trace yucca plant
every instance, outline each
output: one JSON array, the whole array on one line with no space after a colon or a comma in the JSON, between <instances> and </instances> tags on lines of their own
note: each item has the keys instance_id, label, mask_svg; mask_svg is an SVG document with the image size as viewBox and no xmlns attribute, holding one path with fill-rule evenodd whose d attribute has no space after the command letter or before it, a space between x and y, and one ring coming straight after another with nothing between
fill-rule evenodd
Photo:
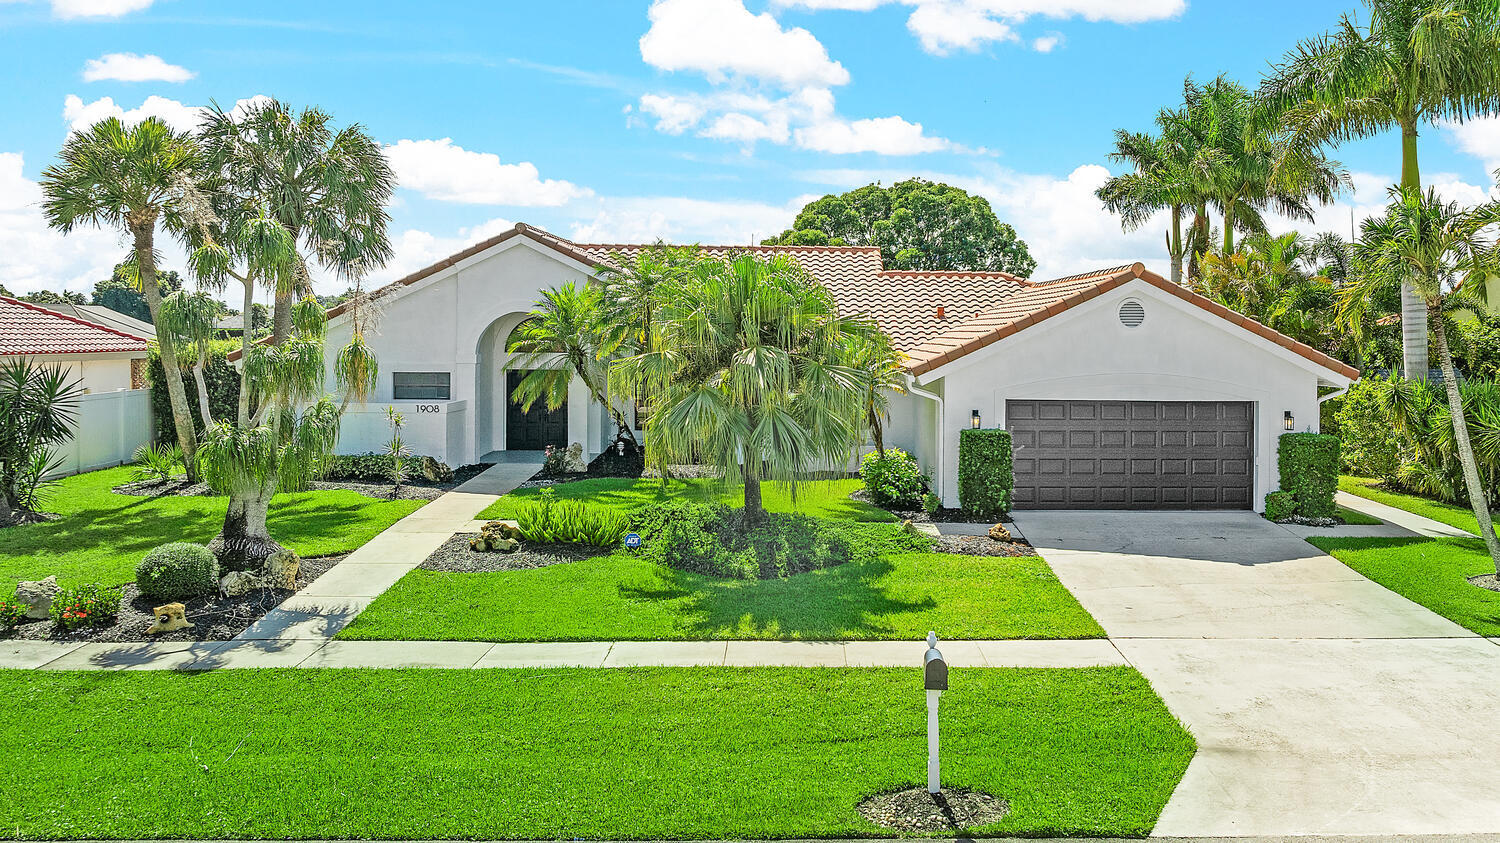
<instances>
[{"instance_id":1,"label":"yucca plant","mask_svg":"<svg viewBox=\"0 0 1500 843\"><path fill-rule=\"evenodd\" d=\"M82 393L81 383L61 366L36 363L28 358L9 358L0 363L0 526L35 519L36 490L51 461L47 454L50 447L70 439L77 422L77 403Z\"/></svg>"}]
</instances>

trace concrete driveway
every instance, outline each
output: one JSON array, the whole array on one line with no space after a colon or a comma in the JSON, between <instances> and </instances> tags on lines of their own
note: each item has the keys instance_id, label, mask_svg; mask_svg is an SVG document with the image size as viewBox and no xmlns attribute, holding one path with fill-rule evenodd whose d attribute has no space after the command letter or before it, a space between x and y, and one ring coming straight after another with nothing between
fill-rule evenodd
<instances>
[{"instance_id":1,"label":"concrete driveway","mask_svg":"<svg viewBox=\"0 0 1500 843\"><path fill-rule=\"evenodd\" d=\"M1365 579L1279 526L1248 513L1028 512L1015 520L1065 584L1101 623L1125 658L1141 671L1200 742L1197 754L1154 831L1159 836L1358 834L1467 834L1500 831L1500 789L1492 784L1500 740L1500 647Z\"/></svg>"}]
</instances>

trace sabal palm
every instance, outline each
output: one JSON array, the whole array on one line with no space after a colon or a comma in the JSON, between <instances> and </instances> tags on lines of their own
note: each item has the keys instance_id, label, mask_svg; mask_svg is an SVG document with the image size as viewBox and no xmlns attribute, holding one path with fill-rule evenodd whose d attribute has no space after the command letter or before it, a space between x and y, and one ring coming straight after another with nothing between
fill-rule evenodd
<instances>
[{"instance_id":1,"label":"sabal palm","mask_svg":"<svg viewBox=\"0 0 1500 843\"><path fill-rule=\"evenodd\" d=\"M57 162L42 173L43 212L50 226L66 233L81 225L115 228L131 236L136 279L154 322L158 324L162 299L157 276L155 235L158 224L179 235L211 221L212 215L195 184L199 163L198 149L191 136L173 130L158 118L148 118L129 128L113 116L67 137ZM174 345L168 338L157 336L175 429L189 478L197 479L196 437Z\"/></svg>"},{"instance_id":2,"label":"sabal palm","mask_svg":"<svg viewBox=\"0 0 1500 843\"><path fill-rule=\"evenodd\" d=\"M789 485L794 496L799 482L815 465L844 462L861 438L868 375L855 365L849 352L876 330L871 322L839 317L831 293L811 280L796 260L784 254L765 258L746 253L731 259L703 259L685 276L667 283L647 350L617 362L611 373L621 383L651 398L649 453L658 464L697 458L722 470L727 483L743 482L746 516L754 520L762 514L761 476Z\"/></svg>"},{"instance_id":3,"label":"sabal palm","mask_svg":"<svg viewBox=\"0 0 1500 843\"><path fill-rule=\"evenodd\" d=\"M1496 538L1489 505L1477 466L1442 315L1446 297L1467 291L1482 295L1487 278L1500 273L1500 248L1484 234L1491 226L1500 225L1500 202L1487 202L1469 210L1440 199L1434 191L1391 189L1392 202L1384 216L1366 220L1357 252L1365 273L1351 288L1350 295L1366 294L1379 284L1396 281L1417 293L1427 308L1449 405L1454 441L1470 502L1487 546L1500 574L1500 542Z\"/></svg>"},{"instance_id":4,"label":"sabal palm","mask_svg":"<svg viewBox=\"0 0 1500 843\"><path fill-rule=\"evenodd\" d=\"M1298 44L1261 84L1262 121L1276 121L1312 143L1341 142L1399 129L1401 136L1401 189L1421 190L1417 140L1420 127L1442 120L1463 120L1500 111L1500 5L1491 0L1364 0L1368 16L1364 24L1346 14L1333 31ZM1425 377L1428 371L1428 336L1425 301L1412 288L1403 288L1403 364L1407 377Z\"/></svg>"}]
</instances>

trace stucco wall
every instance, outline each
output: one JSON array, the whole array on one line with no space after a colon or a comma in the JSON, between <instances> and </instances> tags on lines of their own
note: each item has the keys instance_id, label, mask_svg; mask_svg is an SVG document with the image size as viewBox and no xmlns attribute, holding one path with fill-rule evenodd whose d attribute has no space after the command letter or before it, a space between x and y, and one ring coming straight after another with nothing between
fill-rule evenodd
<instances>
[{"instance_id":1,"label":"stucco wall","mask_svg":"<svg viewBox=\"0 0 1500 843\"><path fill-rule=\"evenodd\" d=\"M1297 430L1318 430L1317 373L1313 363L1139 280L1051 318L1034 327L971 354L937 373L946 398L946 421L939 430L943 441L943 499L948 506L957 505L957 447L959 430L969 425L971 410L980 410L983 427L1005 427L1005 400L1019 399L1252 401L1256 406L1254 505L1260 511L1265 494L1279 485L1276 463L1277 440L1283 431L1283 411L1292 411ZM1119 305L1129 297L1144 303L1146 320L1136 328L1125 327L1117 317ZM919 431L918 438L935 438L935 425Z\"/></svg>"}]
</instances>

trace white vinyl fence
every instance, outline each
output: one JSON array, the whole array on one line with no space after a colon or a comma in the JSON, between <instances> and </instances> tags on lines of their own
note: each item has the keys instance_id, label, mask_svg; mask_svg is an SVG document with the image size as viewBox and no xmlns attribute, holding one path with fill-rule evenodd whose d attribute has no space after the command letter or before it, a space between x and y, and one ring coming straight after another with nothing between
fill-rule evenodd
<instances>
[{"instance_id":1,"label":"white vinyl fence","mask_svg":"<svg viewBox=\"0 0 1500 843\"><path fill-rule=\"evenodd\" d=\"M55 453L64 460L56 476L65 476L122 464L130 461L137 446L152 441L154 427L148 389L134 389L83 395L79 400L77 425L72 439L54 447Z\"/></svg>"}]
</instances>

